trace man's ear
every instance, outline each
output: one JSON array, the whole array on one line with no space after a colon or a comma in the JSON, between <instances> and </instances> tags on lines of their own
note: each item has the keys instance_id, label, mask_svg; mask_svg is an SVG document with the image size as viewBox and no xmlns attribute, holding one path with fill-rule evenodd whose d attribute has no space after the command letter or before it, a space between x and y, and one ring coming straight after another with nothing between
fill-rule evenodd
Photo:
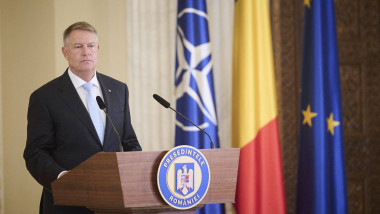
<instances>
[{"instance_id":1,"label":"man's ear","mask_svg":"<svg viewBox=\"0 0 380 214\"><path fill-rule=\"evenodd\" d=\"M62 50L62 53L66 59L68 59L67 52L67 50L65 46L63 46L61 50Z\"/></svg>"}]
</instances>

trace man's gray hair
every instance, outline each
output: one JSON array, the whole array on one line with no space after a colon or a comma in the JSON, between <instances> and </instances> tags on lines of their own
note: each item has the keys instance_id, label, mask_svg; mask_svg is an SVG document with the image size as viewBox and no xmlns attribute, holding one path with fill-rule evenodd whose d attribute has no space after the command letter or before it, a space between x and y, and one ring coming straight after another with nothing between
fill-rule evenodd
<instances>
[{"instance_id":1,"label":"man's gray hair","mask_svg":"<svg viewBox=\"0 0 380 214\"><path fill-rule=\"evenodd\" d=\"M70 35L71 32L75 30L83 30L92 32L96 34L97 36L97 32L96 30L93 26L86 22L82 21L83 22L77 22L71 25L64 31L63 36L63 43L66 48L67 42L68 44L68 39Z\"/></svg>"}]
</instances>

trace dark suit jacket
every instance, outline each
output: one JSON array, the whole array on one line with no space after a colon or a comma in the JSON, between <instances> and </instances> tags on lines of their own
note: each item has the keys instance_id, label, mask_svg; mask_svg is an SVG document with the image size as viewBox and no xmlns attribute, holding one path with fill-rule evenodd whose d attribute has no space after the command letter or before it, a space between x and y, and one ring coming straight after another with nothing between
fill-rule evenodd
<instances>
[{"instance_id":1,"label":"dark suit jacket","mask_svg":"<svg viewBox=\"0 0 380 214\"><path fill-rule=\"evenodd\" d=\"M56 214L61 213L93 213L82 207L70 207L54 206L51 191L51 182L57 179L57 177L63 170L70 170L98 152L114 152L119 151L119 141L117 135L115 134L109 121L107 120L105 129L104 144L102 146L89 114L72 83L67 70L64 74L41 87L31 94L29 104L28 111L27 140L24 152L24 157L27 168L33 177L44 187L41 200L40 213L48 214L52 213ZM138 142L131 123L128 98L129 94L126 84L99 73L97 73L97 77L100 84L106 106L107 111L115 126L120 135L124 151L142 151Z\"/></svg>"}]
</instances>

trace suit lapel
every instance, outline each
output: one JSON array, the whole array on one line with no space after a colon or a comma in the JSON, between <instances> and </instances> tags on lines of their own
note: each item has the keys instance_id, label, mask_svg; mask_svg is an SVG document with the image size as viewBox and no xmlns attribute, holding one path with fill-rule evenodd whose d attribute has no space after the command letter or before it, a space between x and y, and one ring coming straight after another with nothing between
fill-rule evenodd
<instances>
[{"instance_id":1,"label":"suit lapel","mask_svg":"<svg viewBox=\"0 0 380 214\"><path fill-rule=\"evenodd\" d=\"M108 84L107 83L100 73L97 73L97 77L100 85L101 87L102 92L108 115L112 118L112 112L108 111L108 110L112 108L112 95L111 97L112 89L112 85ZM112 132L114 132L111 124L110 123L109 119L106 116L106 123L104 140L103 142L104 144L109 143L110 140L108 140L109 137L115 133Z\"/></svg>"},{"instance_id":2,"label":"suit lapel","mask_svg":"<svg viewBox=\"0 0 380 214\"><path fill-rule=\"evenodd\" d=\"M100 145L101 145L101 143L97 134L97 133L90 116L88 112L78 94L78 93L75 88L71 81L67 70L66 71L61 77L61 81L59 81L60 85L58 85L58 90L61 92L60 95L62 99L71 110L85 126L93 136Z\"/></svg>"}]
</instances>

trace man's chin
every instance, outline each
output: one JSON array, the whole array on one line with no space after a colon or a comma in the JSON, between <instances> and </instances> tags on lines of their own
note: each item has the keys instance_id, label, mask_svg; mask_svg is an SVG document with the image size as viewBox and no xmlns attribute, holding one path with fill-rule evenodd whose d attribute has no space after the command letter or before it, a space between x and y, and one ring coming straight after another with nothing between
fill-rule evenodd
<instances>
[{"instance_id":1,"label":"man's chin","mask_svg":"<svg viewBox=\"0 0 380 214\"><path fill-rule=\"evenodd\" d=\"M88 71L94 71L95 69L95 67L93 63L88 63L86 64L81 64L81 66L79 66L80 71L81 70Z\"/></svg>"},{"instance_id":2,"label":"man's chin","mask_svg":"<svg viewBox=\"0 0 380 214\"><path fill-rule=\"evenodd\" d=\"M69 68L71 69L73 73L95 73L96 70L95 67L82 67L84 66L77 68L72 69L74 68Z\"/></svg>"}]
</instances>

